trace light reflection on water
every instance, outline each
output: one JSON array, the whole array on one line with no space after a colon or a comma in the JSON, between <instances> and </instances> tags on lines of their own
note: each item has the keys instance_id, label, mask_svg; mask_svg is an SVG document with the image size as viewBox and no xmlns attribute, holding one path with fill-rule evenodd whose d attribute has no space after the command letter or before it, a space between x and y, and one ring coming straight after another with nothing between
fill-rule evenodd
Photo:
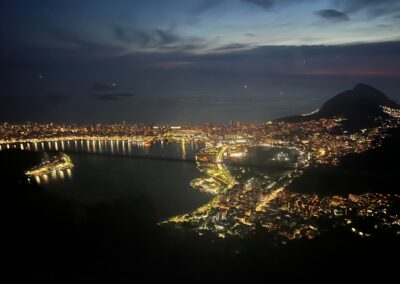
<instances>
[{"instance_id":1,"label":"light reflection on water","mask_svg":"<svg viewBox=\"0 0 400 284\"><path fill-rule=\"evenodd\" d=\"M74 168L61 171L51 172L46 175L30 178L47 191L59 195L64 198L71 199L87 204L92 204L132 198L143 198L152 204L156 205L156 216L161 220L180 214L190 212L209 201L210 196L192 189L190 185L190 181L201 176L194 161L195 154L201 150L202 145L198 144L166 142L157 142L147 147L142 144L129 141L108 141L104 140L76 141L64 141L65 152L69 155L74 164ZM62 141L54 143L44 143L43 148L40 142L37 143L37 151L48 151L57 147L62 150ZM126 158L132 156L140 157L140 159ZM31 146L32 151L36 149L33 142ZM179 162L184 158L188 162ZM152 158L145 160L147 156ZM21 147L18 143L17 148Z\"/></svg>"},{"instance_id":2,"label":"light reflection on water","mask_svg":"<svg viewBox=\"0 0 400 284\"><path fill-rule=\"evenodd\" d=\"M52 182L53 181L59 180L61 181L67 179L71 179L72 177L72 170L70 169L63 169L65 170L60 170L54 171L48 174L39 175L35 176L35 181L39 184L47 184Z\"/></svg>"},{"instance_id":3,"label":"light reflection on water","mask_svg":"<svg viewBox=\"0 0 400 284\"><path fill-rule=\"evenodd\" d=\"M150 145L146 145L143 143L126 140L69 140L67 141L58 141L36 142L6 144L0 145L0 150L14 148L39 152L45 152L60 151L72 154L76 153L89 154L98 154L124 156L130 156L144 158L148 157L153 158L181 160L194 160L195 155L205 146L200 143L178 143L174 142L158 141ZM49 173L49 174L34 178L39 183L48 183L57 179L72 178L72 169L62 171Z\"/></svg>"},{"instance_id":4,"label":"light reflection on water","mask_svg":"<svg viewBox=\"0 0 400 284\"><path fill-rule=\"evenodd\" d=\"M67 153L83 153L106 154L129 155L142 157L143 156L189 160L193 160L195 155L204 145L197 143L180 143L159 141L149 146L138 142L123 140L74 140L72 141L49 141L45 143L42 142L28 143L7 144L7 148L17 148L42 152L51 151L61 151ZM4 148L2 144L0 150Z\"/></svg>"},{"instance_id":5,"label":"light reflection on water","mask_svg":"<svg viewBox=\"0 0 400 284\"><path fill-rule=\"evenodd\" d=\"M35 181L45 190L68 199L72 199L85 204L94 204L100 202L110 202L132 198L143 198L158 209L153 212L161 220L177 215L193 211L210 200L210 196L195 190L190 185L190 181L203 175L197 170L194 159L195 155L205 146L201 144L159 141L147 146L143 144L127 140L123 141L111 140L68 140L64 141L49 141L26 143L19 143L9 144L8 148L25 149L40 152L47 152L51 158L55 149L62 150L71 157L74 167L70 169L48 173L40 176L30 177L30 181ZM5 150L7 146L3 144L1 149ZM129 158L131 156L139 159Z\"/></svg>"}]
</instances>

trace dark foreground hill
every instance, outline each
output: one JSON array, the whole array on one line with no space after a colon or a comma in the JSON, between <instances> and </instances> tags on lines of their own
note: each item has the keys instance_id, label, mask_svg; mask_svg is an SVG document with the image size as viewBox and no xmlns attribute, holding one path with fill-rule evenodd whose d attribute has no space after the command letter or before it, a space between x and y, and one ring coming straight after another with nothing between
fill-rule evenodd
<instances>
[{"instance_id":1,"label":"dark foreground hill","mask_svg":"<svg viewBox=\"0 0 400 284\"><path fill-rule=\"evenodd\" d=\"M397 277L398 262L394 261L400 252L398 237L384 234L368 239L360 238L347 230L335 229L314 240L302 240L290 242L286 245L276 245L272 237L263 231L244 238L232 238L222 239L207 235L201 236L189 230L157 226L154 211L156 205L142 199L122 200L118 202L85 206L47 192L35 184L24 184L10 181L2 186L1 211L2 237L1 248L3 263L1 267L2 276L9 283L213 283L262 282L274 281L285 282L320 282L328 279L337 283L350 280L384 282ZM9 155L18 153L6 153L7 158L3 160L4 155L0 155L0 164L9 160ZM22 168L16 168L17 173Z\"/></svg>"},{"instance_id":2,"label":"dark foreground hill","mask_svg":"<svg viewBox=\"0 0 400 284\"><path fill-rule=\"evenodd\" d=\"M280 119L280 121L295 122L307 121L324 118L342 117L347 119L344 126L350 130L354 129L355 130L369 126L373 124L375 118L380 117L387 117L387 115L382 109L383 106L393 108L400 108L400 106L395 102L391 100L382 92L368 85L359 83L353 89L342 92L324 103L319 110L319 111L313 114L305 116L299 115Z\"/></svg>"},{"instance_id":3,"label":"dark foreground hill","mask_svg":"<svg viewBox=\"0 0 400 284\"><path fill-rule=\"evenodd\" d=\"M398 182L398 174L400 171L400 129L393 129L389 137L384 141L382 146L378 148L369 150L363 153L357 154L351 154L342 158L339 167L308 168L302 176L297 179L289 186L288 190L301 193L316 193L323 196L330 195L335 195L348 196L349 193L357 194L370 192L385 193L399 193Z\"/></svg>"}]
</instances>

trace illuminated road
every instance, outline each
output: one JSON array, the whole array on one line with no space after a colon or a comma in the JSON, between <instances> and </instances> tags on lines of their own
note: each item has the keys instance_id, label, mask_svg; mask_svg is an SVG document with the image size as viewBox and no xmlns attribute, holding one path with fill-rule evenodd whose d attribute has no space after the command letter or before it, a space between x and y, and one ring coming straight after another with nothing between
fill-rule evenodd
<instances>
[{"instance_id":1,"label":"illuminated road","mask_svg":"<svg viewBox=\"0 0 400 284\"><path fill-rule=\"evenodd\" d=\"M228 170L223 162L223 158L224 154L229 148L230 147L226 145L224 146L223 146L219 152L216 157L217 166L220 172L220 175L224 177L225 178L219 178L219 174L216 178L217 178L221 181L226 184L227 188L225 189L228 189L232 187L236 184L238 183L233 177Z\"/></svg>"},{"instance_id":2,"label":"illuminated road","mask_svg":"<svg viewBox=\"0 0 400 284\"><path fill-rule=\"evenodd\" d=\"M255 210L258 211L265 211L265 207L269 204L268 203L277 198L279 192L283 191L284 189L284 187L280 187L269 194L264 196L260 198L260 201L257 206Z\"/></svg>"}]
</instances>

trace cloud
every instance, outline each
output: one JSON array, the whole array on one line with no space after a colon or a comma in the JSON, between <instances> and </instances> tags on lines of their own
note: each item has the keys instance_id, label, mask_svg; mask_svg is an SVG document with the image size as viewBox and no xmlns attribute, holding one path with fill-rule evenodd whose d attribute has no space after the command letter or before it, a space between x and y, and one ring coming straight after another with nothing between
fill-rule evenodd
<instances>
[{"instance_id":1,"label":"cloud","mask_svg":"<svg viewBox=\"0 0 400 284\"><path fill-rule=\"evenodd\" d=\"M21 97L20 101L2 102L4 113L0 114L4 119L33 120L37 119L78 121L82 119L105 120L135 115L133 119L152 122L153 118L161 122L176 116L189 120L199 114L196 108L210 101L222 105L216 109L223 111L225 101L229 103L235 98L243 98L245 94L260 98L280 98L279 92L283 88L288 101L287 106L293 106L291 99L303 98L314 93L339 90L345 85L358 81L378 82L377 86L387 86L388 93L399 94L397 85L400 66L400 42L351 45L279 46L264 46L231 52L220 52L195 54L169 53L152 53L128 54L118 57L108 57L104 59L83 61L82 58L67 58L52 64L42 61L48 54L32 53L38 61L34 70L41 70L47 79L45 82L32 79L32 69L17 71L20 64L8 65L1 74L6 81L15 80L15 84L1 90L2 96ZM35 99L44 93L44 83L50 82L52 78L67 78L62 82L55 82L47 87L50 91L65 92L71 99L57 103L44 103ZM112 83L103 78L110 78L111 71L124 88L119 91L95 91L91 89L93 82ZM244 111L238 103L237 113L242 113L243 119L255 119L255 112L261 109L258 103L253 102L254 111ZM172 104L170 108L159 100L171 97L184 104L180 113ZM180 66L182 67L168 70L149 69L148 63L164 62L164 68ZM215 96L227 96L225 99L201 99L204 95ZM201 97L193 102L181 99L193 95ZM265 104L264 113L277 110ZM127 95L122 97L114 94L131 92L137 96ZM214 111L207 112L208 106L202 108L206 117ZM195 62L186 65L174 62ZM214 118L223 118L218 111ZM247 90L242 89L243 84L250 86ZM149 115L153 110L157 115ZM302 64L305 58L308 64ZM96 94L88 96L89 92ZM117 112L114 107L120 107ZM134 115L131 107L135 108Z\"/></svg>"},{"instance_id":2,"label":"cloud","mask_svg":"<svg viewBox=\"0 0 400 284\"><path fill-rule=\"evenodd\" d=\"M86 52L92 55L112 55L120 53L124 51L122 47L106 44L94 42L87 40L83 39L71 32L65 29L55 28L49 28L47 31L48 35L49 35L58 41L64 44L66 49L71 48L82 52Z\"/></svg>"},{"instance_id":3,"label":"cloud","mask_svg":"<svg viewBox=\"0 0 400 284\"><path fill-rule=\"evenodd\" d=\"M390 5L398 2L398 0L334 0L334 2L343 4L344 2L348 7L352 7L356 9L359 9L368 7L379 6L383 5L390 6Z\"/></svg>"},{"instance_id":4,"label":"cloud","mask_svg":"<svg viewBox=\"0 0 400 284\"><path fill-rule=\"evenodd\" d=\"M242 2L249 3L253 5L255 5L263 9L268 11L276 7L279 8L285 8L290 5L297 4L307 1L314 1L312 0L241 0Z\"/></svg>"},{"instance_id":5,"label":"cloud","mask_svg":"<svg viewBox=\"0 0 400 284\"><path fill-rule=\"evenodd\" d=\"M97 82L93 84L92 89L93 90L97 92L97 91L102 92L110 91L114 89L115 89L115 87L111 85L106 84L106 83Z\"/></svg>"},{"instance_id":6,"label":"cloud","mask_svg":"<svg viewBox=\"0 0 400 284\"><path fill-rule=\"evenodd\" d=\"M133 93L127 92L123 92L119 93L105 93L89 94L89 96L101 101L117 101L121 99L127 98L131 98L135 96Z\"/></svg>"},{"instance_id":7,"label":"cloud","mask_svg":"<svg viewBox=\"0 0 400 284\"><path fill-rule=\"evenodd\" d=\"M387 42L383 43L325 46L321 45L307 46L263 46L246 49L244 45L242 49L234 50L243 46L232 45L220 48L221 52L216 52L212 54L192 56L186 60L196 61L196 64L187 67L188 71L195 70L199 73L204 72L210 72L217 78L229 78L239 73L254 79L259 77L281 79L288 80L292 77L311 76L319 76L324 74L339 75L347 77L354 76L362 76L380 78L387 78L397 76L400 65L397 60L400 56L400 42ZM305 59L307 59L307 64L303 64ZM365 58L369 58L366 62Z\"/></svg>"},{"instance_id":8,"label":"cloud","mask_svg":"<svg viewBox=\"0 0 400 284\"><path fill-rule=\"evenodd\" d=\"M231 44L230 44L219 47L212 49L212 51L223 52L235 51L240 50L244 50L253 48L254 47L250 44L235 43Z\"/></svg>"},{"instance_id":9,"label":"cloud","mask_svg":"<svg viewBox=\"0 0 400 284\"><path fill-rule=\"evenodd\" d=\"M182 38L175 34L170 30L166 30L156 29L149 31L143 31L128 27L115 26L113 29L115 37L119 40L123 42L135 44L139 47L161 47L165 45L176 43L182 41Z\"/></svg>"},{"instance_id":10,"label":"cloud","mask_svg":"<svg viewBox=\"0 0 400 284\"><path fill-rule=\"evenodd\" d=\"M156 29L155 32L156 32L158 36L158 40L160 44L165 45L163 44L168 44L175 43L181 41L181 38L178 36L172 33L172 32L160 30L161 29Z\"/></svg>"},{"instance_id":11,"label":"cloud","mask_svg":"<svg viewBox=\"0 0 400 284\"><path fill-rule=\"evenodd\" d=\"M202 0L199 4L194 7L191 12L194 14L199 14L214 8L220 5L224 0Z\"/></svg>"},{"instance_id":12,"label":"cloud","mask_svg":"<svg viewBox=\"0 0 400 284\"><path fill-rule=\"evenodd\" d=\"M139 49L152 49L160 51L192 51L198 49L203 49L207 46L204 43L204 39L197 37L182 37L173 32L173 27L166 30L159 29L155 29L148 31L143 31L128 27L116 26L113 29L115 38L123 42L128 43L134 46Z\"/></svg>"},{"instance_id":13,"label":"cloud","mask_svg":"<svg viewBox=\"0 0 400 284\"><path fill-rule=\"evenodd\" d=\"M146 32L140 31L136 29L118 26L114 26L113 28L114 36L119 40L123 42L130 43L134 43L140 46L145 46L149 45L152 41L154 41L151 35Z\"/></svg>"},{"instance_id":14,"label":"cloud","mask_svg":"<svg viewBox=\"0 0 400 284\"><path fill-rule=\"evenodd\" d=\"M333 5L336 7L343 7L344 10L348 12L356 12L361 10L365 10L368 16L373 18L376 17L388 14L392 14L400 11L400 1L396 0L332 0Z\"/></svg>"},{"instance_id":15,"label":"cloud","mask_svg":"<svg viewBox=\"0 0 400 284\"><path fill-rule=\"evenodd\" d=\"M148 66L153 67L159 69L169 70L181 68L194 64L196 62L188 61L170 61L166 62L160 62L152 63L148 64Z\"/></svg>"},{"instance_id":16,"label":"cloud","mask_svg":"<svg viewBox=\"0 0 400 284\"><path fill-rule=\"evenodd\" d=\"M268 10L272 8L276 3L275 0L241 0L245 2L254 4Z\"/></svg>"},{"instance_id":17,"label":"cloud","mask_svg":"<svg viewBox=\"0 0 400 284\"><path fill-rule=\"evenodd\" d=\"M320 10L315 13L322 18L323 18L330 21L335 22L347 21L351 19L344 13L337 10L331 9L327 9L323 10Z\"/></svg>"},{"instance_id":18,"label":"cloud","mask_svg":"<svg viewBox=\"0 0 400 284\"><path fill-rule=\"evenodd\" d=\"M320 69L306 70L297 71L287 74L292 75L317 76L339 76L344 77L349 76L347 77L353 76L353 77L357 76L370 77L396 77L400 75L400 71L382 68L378 69L370 68L372 69L366 68L318 68Z\"/></svg>"},{"instance_id":19,"label":"cloud","mask_svg":"<svg viewBox=\"0 0 400 284\"><path fill-rule=\"evenodd\" d=\"M68 100L70 97L68 95L64 94L48 94L50 95L46 95L39 97L38 96L38 100L42 101L43 102L60 102Z\"/></svg>"},{"instance_id":20,"label":"cloud","mask_svg":"<svg viewBox=\"0 0 400 284\"><path fill-rule=\"evenodd\" d=\"M255 34L250 32L243 34L247 36L250 37L255 37Z\"/></svg>"}]
</instances>

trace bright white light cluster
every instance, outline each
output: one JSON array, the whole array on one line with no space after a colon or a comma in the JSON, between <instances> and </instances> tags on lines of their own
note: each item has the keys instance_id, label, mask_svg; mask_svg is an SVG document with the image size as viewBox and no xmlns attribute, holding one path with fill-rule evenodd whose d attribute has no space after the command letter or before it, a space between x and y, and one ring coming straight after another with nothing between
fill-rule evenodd
<instances>
[{"instance_id":1,"label":"bright white light cluster","mask_svg":"<svg viewBox=\"0 0 400 284\"><path fill-rule=\"evenodd\" d=\"M396 118L400 118L400 109L391 108L386 106L381 106L381 107L383 111L384 112L390 116Z\"/></svg>"},{"instance_id":2,"label":"bright white light cluster","mask_svg":"<svg viewBox=\"0 0 400 284\"><path fill-rule=\"evenodd\" d=\"M302 114L300 115L303 116L310 116L319 112L319 109L317 109L313 111L308 113Z\"/></svg>"}]
</instances>

